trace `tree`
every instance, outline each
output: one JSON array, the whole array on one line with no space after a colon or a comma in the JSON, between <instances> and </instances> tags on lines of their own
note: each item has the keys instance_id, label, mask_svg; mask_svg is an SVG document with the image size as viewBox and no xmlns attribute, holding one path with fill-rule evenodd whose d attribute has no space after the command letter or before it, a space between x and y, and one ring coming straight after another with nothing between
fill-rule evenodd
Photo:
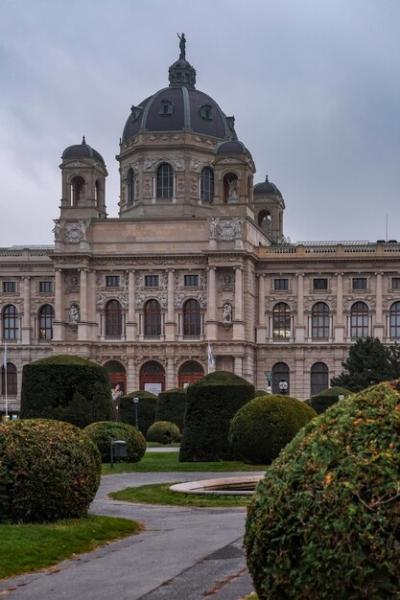
<instances>
[{"instance_id":1,"label":"tree","mask_svg":"<svg viewBox=\"0 0 400 600\"><path fill-rule=\"evenodd\" d=\"M383 381L394 379L400 376L400 346L387 347L377 338L367 337L369 338L357 340L350 349L348 357L342 364L344 371L338 376L331 379L331 386L342 386L352 391L356 392Z\"/></svg>"}]
</instances>

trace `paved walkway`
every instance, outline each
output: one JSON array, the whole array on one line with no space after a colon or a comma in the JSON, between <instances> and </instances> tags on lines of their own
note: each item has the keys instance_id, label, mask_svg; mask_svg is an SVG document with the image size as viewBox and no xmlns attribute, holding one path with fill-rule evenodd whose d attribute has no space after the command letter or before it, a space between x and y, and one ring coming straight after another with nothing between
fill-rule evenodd
<instances>
[{"instance_id":1,"label":"paved walkway","mask_svg":"<svg viewBox=\"0 0 400 600\"><path fill-rule=\"evenodd\" d=\"M130 486L139 486L143 484L204 479L215 477L231 477L233 473L131 473L103 477L97 496L91 507L91 512L98 514L131 518L140 521L144 526L144 532L110 544L95 551L64 562L47 571L17 577L0 582L0 596L12 600L151 600L238 600L250 592L252 587L246 568L242 547L242 537L245 518L245 509L238 508L220 509L202 509L135 504L110 500L107 496L110 492Z\"/></svg>"}]
</instances>

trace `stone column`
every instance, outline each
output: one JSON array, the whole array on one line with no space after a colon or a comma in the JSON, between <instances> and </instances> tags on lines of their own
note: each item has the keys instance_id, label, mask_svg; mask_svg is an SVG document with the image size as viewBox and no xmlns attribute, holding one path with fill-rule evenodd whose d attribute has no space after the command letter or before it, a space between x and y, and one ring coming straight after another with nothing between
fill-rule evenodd
<instances>
[{"instance_id":1,"label":"stone column","mask_svg":"<svg viewBox=\"0 0 400 600\"><path fill-rule=\"evenodd\" d=\"M336 322L334 334L334 341L337 343L343 343L345 338L345 325L343 311L343 273L336 273L337 298L336 299Z\"/></svg>"},{"instance_id":2,"label":"stone column","mask_svg":"<svg viewBox=\"0 0 400 600\"><path fill-rule=\"evenodd\" d=\"M166 381L166 389L170 389L174 388L178 386L178 382L176 380L175 365L174 358L172 357L167 357Z\"/></svg>"},{"instance_id":3,"label":"stone column","mask_svg":"<svg viewBox=\"0 0 400 600\"><path fill-rule=\"evenodd\" d=\"M301 274L297 274L297 320L296 327L295 340L297 343L306 341L305 340L304 311L304 274L300 273Z\"/></svg>"},{"instance_id":4,"label":"stone column","mask_svg":"<svg viewBox=\"0 0 400 600\"><path fill-rule=\"evenodd\" d=\"M234 371L235 375L237 375L241 377L243 376L243 359L241 356L237 356L235 357L234 358Z\"/></svg>"},{"instance_id":5,"label":"stone column","mask_svg":"<svg viewBox=\"0 0 400 600\"><path fill-rule=\"evenodd\" d=\"M128 358L127 379L127 392L131 392L137 390L139 386L137 381L136 372L136 368L135 361L133 357L129 356Z\"/></svg>"},{"instance_id":6,"label":"stone column","mask_svg":"<svg viewBox=\"0 0 400 600\"><path fill-rule=\"evenodd\" d=\"M216 308L216 267L209 267L208 272L208 292L207 313L206 336L208 340L215 340L217 337Z\"/></svg>"},{"instance_id":7,"label":"stone column","mask_svg":"<svg viewBox=\"0 0 400 600\"><path fill-rule=\"evenodd\" d=\"M64 327L64 317L63 310L64 306L63 291L63 274L61 269L56 268L55 273L55 320L53 330L53 337L54 341L62 341L63 337Z\"/></svg>"},{"instance_id":8,"label":"stone column","mask_svg":"<svg viewBox=\"0 0 400 600\"><path fill-rule=\"evenodd\" d=\"M243 307L243 268L240 266L234 268L235 270L235 315L233 330L233 339L244 339Z\"/></svg>"},{"instance_id":9,"label":"stone column","mask_svg":"<svg viewBox=\"0 0 400 600\"><path fill-rule=\"evenodd\" d=\"M31 344L31 284L30 279L32 279L28 276L23 278L23 308L24 312L22 326L22 334L21 338L23 344Z\"/></svg>"},{"instance_id":10,"label":"stone column","mask_svg":"<svg viewBox=\"0 0 400 600\"><path fill-rule=\"evenodd\" d=\"M136 304L135 291L135 270L130 270L128 274L128 307L126 329L126 339L129 341L134 341L137 336L136 310L135 309Z\"/></svg>"},{"instance_id":11,"label":"stone column","mask_svg":"<svg viewBox=\"0 0 400 600\"><path fill-rule=\"evenodd\" d=\"M175 280L175 273L174 269L168 269L168 280L167 297L168 301L167 308L167 318L165 326L165 333L166 341L174 341L176 336L176 330L175 311L174 302Z\"/></svg>"},{"instance_id":12,"label":"stone column","mask_svg":"<svg viewBox=\"0 0 400 600\"><path fill-rule=\"evenodd\" d=\"M78 339L83 341L87 340L87 326L88 314L87 310L88 306L87 281L88 277L88 272L86 268L81 268L80 271L80 319L78 327Z\"/></svg>"},{"instance_id":13,"label":"stone column","mask_svg":"<svg viewBox=\"0 0 400 600\"><path fill-rule=\"evenodd\" d=\"M266 343L266 326L265 303L265 274L261 274L257 275L258 279L258 324L256 332L257 339L257 343L261 344Z\"/></svg>"},{"instance_id":14,"label":"stone column","mask_svg":"<svg viewBox=\"0 0 400 600\"><path fill-rule=\"evenodd\" d=\"M383 320L382 299L382 272L379 272L375 274L376 276L376 307L375 320L374 331L373 336L379 338L382 342L384 335L384 324Z\"/></svg>"}]
</instances>

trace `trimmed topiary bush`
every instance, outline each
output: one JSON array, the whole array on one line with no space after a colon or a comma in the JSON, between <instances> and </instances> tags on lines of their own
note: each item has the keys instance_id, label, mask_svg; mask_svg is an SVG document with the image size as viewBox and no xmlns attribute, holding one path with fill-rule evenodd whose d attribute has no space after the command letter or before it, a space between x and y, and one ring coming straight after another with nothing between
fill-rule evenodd
<instances>
[{"instance_id":1,"label":"trimmed topiary bush","mask_svg":"<svg viewBox=\"0 0 400 600\"><path fill-rule=\"evenodd\" d=\"M149 427L154 423L157 403L157 396L149 392L141 390L138 390L120 398L119 405L119 421L127 423L136 426L135 408L133 400L134 396L139 398L138 409L138 427L141 432L145 436Z\"/></svg>"},{"instance_id":2,"label":"trimmed topiary bush","mask_svg":"<svg viewBox=\"0 0 400 600\"><path fill-rule=\"evenodd\" d=\"M184 417L186 405L186 390L182 388L177 388L161 392L158 396L158 398L155 421L167 421L175 423L181 432L184 424Z\"/></svg>"},{"instance_id":3,"label":"trimmed topiary bush","mask_svg":"<svg viewBox=\"0 0 400 600\"><path fill-rule=\"evenodd\" d=\"M150 442L157 442L163 444L167 444L176 443L180 441L181 437L180 431L177 425L174 423L166 421L157 421L151 425L147 432L147 440Z\"/></svg>"},{"instance_id":4,"label":"trimmed topiary bush","mask_svg":"<svg viewBox=\"0 0 400 600\"><path fill-rule=\"evenodd\" d=\"M268 395L268 392L264 390L259 389L255 391L255 393L254 397L256 397Z\"/></svg>"},{"instance_id":5,"label":"trimmed topiary bush","mask_svg":"<svg viewBox=\"0 0 400 600\"><path fill-rule=\"evenodd\" d=\"M312 397L305 402L310 406L319 414L323 413L328 408L334 404L339 400L339 396L342 395L345 397L349 395L351 392L345 388L337 386L329 388Z\"/></svg>"},{"instance_id":6,"label":"trimmed topiary bush","mask_svg":"<svg viewBox=\"0 0 400 600\"><path fill-rule=\"evenodd\" d=\"M400 586L400 553L399 542L400 520L399 502L400 446L400 381L382 383L346 398L309 423L283 451L268 469L249 508L245 539L248 565L260 600L280 598L298 600L365 599L398 598Z\"/></svg>"},{"instance_id":7,"label":"trimmed topiary bush","mask_svg":"<svg viewBox=\"0 0 400 600\"><path fill-rule=\"evenodd\" d=\"M48 420L35 419L11 421L7 423L0 423L0 521L25 522L40 522L79 517L85 514L98 489L101 464L99 452L90 439L78 428L68 423Z\"/></svg>"},{"instance_id":8,"label":"trimmed topiary bush","mask_svg":"<svg viewBox=\"0 0 400 600\"><path fill-rule=\"evenodd\" d=\"M134 427L126 423L107 421L93 423L85 428L85 432L96 445L101 455L102 462L109 462L111 459L110 453L111 449L111 442L114 440L123 440L127 442L127 458L123 461L132 463L139 462L144 455L146 450L146 441L141 432Z\"/></svg>"},{"instance_id":9,"label":"trimmed topiary bush","mask_svg":"<svg viewBox=\"0 0 400 600\"><path fill-rule=\"evenodd\" d=\"M230 421L239 408L254 397L254 386L242 378L232 373L223 371L215 371L189 386L187 393L187 400L184 429L180 451L180 462L230 460L231 453L228 435Z\"/></svg>"},{"instance_id":10,"label":"trimmed topiary bush","mask_svg":"<svg viewBox=\"0 0 400 600\"><path fill-rule=\"evenodd\" d=\"M77 356L63 355L56 355L27 364L23 368L21 399L21 418L43 418L67 421L80 427L84 427L95 421L110 419L112 411L111 398L111 390L106 369L98 364Z\"/></svg>"},{"instance_id":11,"label":"trimmed topiary bush","mask_svg":"<svg viewBox=\"0 0 400 600\"><path fill-rule=\"evenodd\" d=\"M229 435L233 456L238 459L255 464L269 464L292 439L303 426L316 416L316 412L303 402L291 397L283 395L269 395L258 397L241 407L231 421Z\"/></svg>"}]
</instances>

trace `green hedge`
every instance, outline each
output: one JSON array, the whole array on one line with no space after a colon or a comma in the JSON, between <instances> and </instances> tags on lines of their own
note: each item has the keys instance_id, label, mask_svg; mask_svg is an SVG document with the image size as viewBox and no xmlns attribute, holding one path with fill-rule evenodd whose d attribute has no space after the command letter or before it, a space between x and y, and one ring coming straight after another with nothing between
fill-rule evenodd
<instances>
[{"instance_id":1,"label":"green hedge","mask_svg":"<svg viewBox=\"0 0 400 600\"><path fill-rule=\"evenodd\" d=\"M269 464L292 439L303 426L316 416L316 412L303 402L291 397L283 395L268 395L255 398L240 408L232 420L230 425L229 436L234 458L254 464Z\"/></svg>"},{"instance_id":2,"label":"green hedge","mask_svg":"<svg viewBox=\"0 0 400 600\"><path fill-rule=\"evenodd\" d=\"M329 388L312 397L305 402L310 406L319 414L323 413L328 408L334 404L339 400L339 396L342 395L345 397L349 395L351 392L345 388L338 386L334 386L336 387Z\"/></svg>"},{"instance_id":3,"label":"green hedge","mask_svg":"<svg viewBox=\"0 0 400 600\"><path fill-rule=\"evenodd\" d=\"M96 447L83 431L68 423L57 421L36 419L32 420L18 420L0 424L0 521L25 522L40 522L79 517L85 514L96 493L100 480L101 461L99 453Z\"/></svg>"},{"instance_id":4,"label":"green hedge","mask_svg":"<svg viewBox=\"0 0 400 600\"><path fill-rule=\"evenodd\" d=\"M176 424L171 422L165 421L157 421L151 425L147 432L147 440L150 442L157 442L161 444L170 444L179 442L181 438L180 430Z\"/></svg>"},{"instance_id":5,"label":"green hedge","mask_svg":"<svg viewBox=\"0 0 400 600\"><path fill-rule=\"evenodd\" d=\"M119 421L127 423L132 425L136 425L135 418L135 409L133 400L134 396L139 398L138 409L138 428L145 437L149 427L155 422L155 418L157 402L157 396L149 392L141 390L138 390L121 397L119 404Z\"/></svg>"},{"instance_id":6,"label":"green hedge","mask_svg":"<svg viewBox=\"0 0 400 600\"><path fill-rule=\"evenodd\" d=\"M102 366L80 357L65 355L56 355L27 364L23 368L21 399L21 418L45 418L66 421L83 428L94 421L110 419L112 414L111 395L111 390L106 369Z\"/></svg>"},{"instance_id":7,"label":"green hedge","mask_svg":"<svg viewBox=\"0 0 400 600\"><path fill-rule=\"evenodd\" d=\"M184 428L180 452L180 462L230 460L231 453L228 435L230 421L240 407L254 397L255 387L242 378L232 373L221 371L216 371L206 376L190 386L187 391L187 402Z\"/></svg>"},{"instance_id":8,"label":"green hedge","mask_svg":"<svg viewBox=\"0 0 400 600\"><path fill-rule=\"evenodd\" d=\"M134 427L128 424L119 422L99 422L93 423L85 428L85 432L96 445L100 451L102 462L110 462L111 458L110 453L112 440L123 440L127 442L127 455L125 462L135 463L140 461L144 455L146 450L146 442L144 437L141 432Z\"/></svg>"},{"instance_id":9,"label":"green hedge","mask_svg":"<svg viewBox=\"0 0 400 600\"><path fill-rule=\"evenodd\" d=\"M181 388L177 388L161 392L158 396L156 415L156 421L167 421L175 423L181 432L183 430L185 410L186 406L186 396L187 398L186 390Z\"/></svg>"},{"instance_id":10,"label":"green hedge","mask_svg":"<svg viewBox=\"0 0 400 600\"><path fill-rule=\"evenodd\" d=\"M259 389L258 389L256 390L255 391L255 395L253 396L258 397L268 395L267 391Z\"/></svg>"},{"instance_id":11,"label":"green hedge","mask_svg":"<svg viewBox=\"0 0 400 600\"><path fill-rule=\"evenodd\" d=\"M400 585L400 550L399 543L400 521L399 498L400 448L400 381L382 383L350 396L310 422L282 452L266 472L249 507L245 539L248 566L260 599L317 600L346 599L350 600L399 598Z\"/></svg>"}]
</instances>

